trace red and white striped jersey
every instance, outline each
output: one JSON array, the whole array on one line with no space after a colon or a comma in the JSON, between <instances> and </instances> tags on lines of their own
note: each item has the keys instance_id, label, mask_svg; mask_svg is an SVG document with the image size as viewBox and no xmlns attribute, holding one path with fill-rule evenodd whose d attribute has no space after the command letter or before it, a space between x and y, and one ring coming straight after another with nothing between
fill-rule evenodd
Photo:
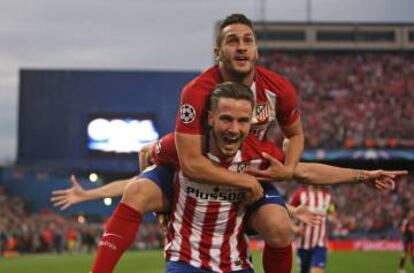
<instances>
[{"instance_id":1,"label":"red and white striped jersey","mask_svg":"<svg viewBox=\"0 0 414 273\"><path fill-rule=\"evenodd\" d=\"M320 189L314 189L311 187L302 187L294 192L289 203L293 206L305 205L312 211L322 215L322 220L319 225L313 226L302 223L301 224L304 229L304 235L299 238L297 244L298 248L308 249L319 246L320 247L326 247L327 238L326 229L326 220L328 211L331 201L331 195L326 190Z\"/></svg>"},{"instance_id":2,"label":"red and white striped jersey","mask_svg":"<svg viewBox=\"0 0 414 273\"><path fill-rule=\"evenodd\" d=\"M239 188L202 184L192 181L183 175L181 171L177 170L174 183L174 193L173 210L167 233L167 244L165 248L165 253L167 261L180 261L196 267L216 272L228 272L252 268L253 266L250 260L249 241L244 232L245 221L244 223L245 208L239 203L245 198L245 192ZM261 156L260 152L266 152L281 160L283 159L281 151L271 144L267 145L260 142L251 134L246 140L231 163L222 164L218 158L210 154L207 156L213 161L233 172L244 172L249 164L264 167L268 164ZM159 152L162 153L162 146L167 145L173 137L162 140Z\"/></svg>"}]
</instances>

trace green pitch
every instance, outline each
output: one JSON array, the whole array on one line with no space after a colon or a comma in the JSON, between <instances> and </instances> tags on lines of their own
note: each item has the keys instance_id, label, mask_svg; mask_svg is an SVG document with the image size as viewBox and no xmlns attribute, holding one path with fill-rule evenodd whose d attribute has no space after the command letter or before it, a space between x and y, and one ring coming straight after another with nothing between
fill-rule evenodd
<instances>
[{"instance_id":1,"label":"green pitch","mask_svg":"<svg viewBox=\"0 0 414 273\"><path fill-rule=\"evenodd\" d=\"M30 255L6 259L0 257L0 273L88 273L94 256L90 255ZM384 273L397 272L399 257L399 252L333 252L329 254L327 273L340 273L359 272L363 273L368 272ZM117 267L116 273L160 273L164 272L164 268L163 255L161 251L141 251L126 253ZM254 251L253 255L257 273L262 273L260 253ZM414 268L407 259L406 268L408 272L413 271ZM295 265L295 273L298 272Z\"/></svg>"}]
</instances>

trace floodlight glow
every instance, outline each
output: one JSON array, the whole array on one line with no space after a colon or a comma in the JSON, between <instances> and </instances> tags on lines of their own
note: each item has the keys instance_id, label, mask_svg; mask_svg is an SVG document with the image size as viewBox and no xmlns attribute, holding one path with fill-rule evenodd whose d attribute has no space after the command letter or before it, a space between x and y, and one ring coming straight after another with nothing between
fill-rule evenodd
<instances>
[{"instance_id":1,"label":"floodlight glow","mask_svg":"<svg viewBox=\"0 0 414 273\"><path fill-rule=\"evenodd\" d=\"M90 182L94 183L98 181L99 177L96 173L91 173L89 176L89 178Z\"/></svg>"},{"instance_id":2,"label":"floodlight glow","mask_svg":"<svg viewBox=\"0 0 414 273\"><path fill-rule=\"evenodd\" d=\"M106 206L110 206L112 203L112 198L104 198L104 200L103 201Z\"/></svg>"}]
</instances>

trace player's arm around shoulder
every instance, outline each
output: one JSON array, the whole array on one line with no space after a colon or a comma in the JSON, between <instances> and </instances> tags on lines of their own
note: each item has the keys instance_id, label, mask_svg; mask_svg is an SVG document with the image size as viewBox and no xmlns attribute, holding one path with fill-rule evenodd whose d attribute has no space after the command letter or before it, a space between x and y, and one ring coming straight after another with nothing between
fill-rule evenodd
<instances>
[{"instance_id":1,"label":"player's arm around shoulder","mask_svg":"<svg viewBox=\"0 0 414 273\"><path fill-rule=\"evenodd\" d=\"M242 188L247 190L253 194L253 199L257 199L261 197L263 193L263 189L254 177L243 173L237 173L231 172L224 168L216 165L205 157L202 152L203 143L205 140L203 136L180 133L176 132L176 143L180 166L183 175L191 179L200 183L211 184L218 184Z\"/></svg>"}]
</instances>

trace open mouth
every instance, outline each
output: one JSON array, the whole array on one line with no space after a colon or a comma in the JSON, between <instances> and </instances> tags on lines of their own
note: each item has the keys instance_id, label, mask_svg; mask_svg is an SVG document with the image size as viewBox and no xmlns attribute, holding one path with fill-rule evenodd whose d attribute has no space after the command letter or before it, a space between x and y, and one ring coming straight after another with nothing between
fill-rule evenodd
<instances>
[{"instance_id":1,"label":"open mouth","mask_svg":"<svg viewBox=\"0 0 414 273\"><path fill-rule=\"evenodd\" d=\"M236 55L234 59L239 62L242 62L249 61L249 58L247 56L241 55Z\"/></svg>"},{"instance_id":2,"label":"open mouth","mask_svg":"<svg viewBox=\"0 0 414 273\"><path fill-rule=\"evenodd\" d=\"M223 136L223 138L222 138L224 143L226 144L230 144L229 145L238 143L240 138L237 136Z\"/></svg>"}]
</instances>

